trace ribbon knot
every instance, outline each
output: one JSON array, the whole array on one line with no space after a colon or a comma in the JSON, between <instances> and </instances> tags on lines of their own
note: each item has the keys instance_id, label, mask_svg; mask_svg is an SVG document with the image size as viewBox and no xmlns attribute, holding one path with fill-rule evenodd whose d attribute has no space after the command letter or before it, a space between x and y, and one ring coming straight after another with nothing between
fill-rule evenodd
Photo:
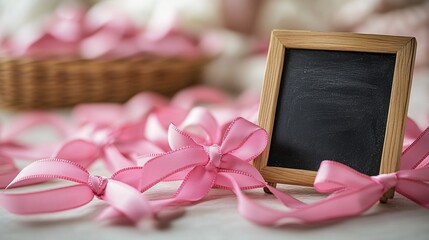
<instances>
[{"instance_id":1,"label":"ribbon knot","mask_svg":"<svg viewBox=\"0 0 429 240\"><path fill-rule=\"evenodd\" d=\"M95 195L98 197L102 196L104 193L107 185L108 179L104 177L99 176L95 176L89 175L88 180L88 185Z\"/></svg>"},{"instance_id":2,"label":"ribbon knot","mask_svg":"<svg viewBox=\"0 0 429 240\"><path fill-rule=\"evenodd\" d=\"M396 186L398 182L398 178L396 174L397 173L391 173L389 174L383 174L376 176L371 177L374 181L382 185L384 190L385 191Z\"/></svg>"},{"instance_id":3,"label":"ribbon knot","mask_svg":"<svg viewBox=\"0 0 429 240\"><path fill-rule=\"evenodd\" d=\"M108 144L113 142L112 137L109 135L111 134L110 131L106 130L101 130L93 133L92 137L92 141L100 147L103 147Z\"/></svg>"},{"instance_id":4,"label":"ribbon knot","mask_svg":"<svg viewBox=\"0 0 429 240\"><path fill-rule=\"evenodd\" d=\"M206 167L211 168L220 168L222 160L222 155L221 150L219 145L215 144L214 144L210 146L204 146L204 149L207 153L209 157L209 161Z\"/></svg>"}]
</instances>

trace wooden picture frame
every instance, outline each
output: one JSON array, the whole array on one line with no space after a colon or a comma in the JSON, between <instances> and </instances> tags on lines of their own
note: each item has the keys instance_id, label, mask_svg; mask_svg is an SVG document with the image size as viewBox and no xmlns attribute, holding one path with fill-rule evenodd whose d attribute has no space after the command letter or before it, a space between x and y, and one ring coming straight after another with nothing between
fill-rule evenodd
<instances>
[{"instance_id":1,"label":"wooden picture frame","mask_svg":"<svg viewBox=\"0 0 429 240\"><path fill-rule=\"evenodd\" d=\"M261 99L261 103L259 115L259 125L267 131L269 138L265 151L255 160L254 165L261 173L267 182L274 186L278 183L301 185L312 185L315 179L316 171L268 166L268 162L273 134L273 128L276 116L277 107L285 58L288 49L300 49L330 51L338 51L395 54L394 70L383 146L379 174L394 172L398 170L399 166L405 123L407 113L416 46L416 40L412 37L391 36L349 33L332 33L301 31L278 30L272 32Z\"/></svg>"}]
</instances>

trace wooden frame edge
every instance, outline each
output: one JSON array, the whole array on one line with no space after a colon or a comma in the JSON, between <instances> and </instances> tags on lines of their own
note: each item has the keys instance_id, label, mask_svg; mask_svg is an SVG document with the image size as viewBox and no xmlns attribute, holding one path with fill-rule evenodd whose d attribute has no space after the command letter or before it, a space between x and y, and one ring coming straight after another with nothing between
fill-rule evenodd
<instances>
[{"instance_id":1,"label":"wooden frame edge","mask_svg":"<svg viewBox=\"0 0 429 240\"><path fill-rule=\"evenodd\" d=\"M255 167L259 170L266 181L275 186L275 183L282 183L304 185L311 185L313 184L317 171L272 167L267 166L272 133L273 129L279 91L283 68L285 48L298 48L320 50L331 50L369 52L382 53L392 53L396 54L396 58L387 122L380 167L380 174L393 172L399 169L399 165L401 153L401 147L397 144L402 144L412 78L412 72L414 65L416 42L415 38L411 37L390 36L347 33L327 33L303 31L273 30L270 43L263 87L261 95L261 105L258 120L259 125L267 131L269 137L266 149L254 162ZM296 38L289 36L289 34L295 34L306 37L311 36L322 37L322 40L315 40L306 42L298 42ZM379 43L369 46L353 45L363 39L367 40L371 43ZM386 46L379 48L379 44L384 42L379 39L388 39ZM399 136L401 140L397 141L392 141L392 136ZM326 43L319 43L329 40L336 39L340 40ZM402 91L403 87L407 89L407 92ZM393 116L398 115L404 117L400 118ZM334 47L332 45L339 44ZM308 45L309 42L313 45ZM395 119L400 121L393 121ZM393 196L393 190L391 196Z\"/></svg>"}]
</instances>

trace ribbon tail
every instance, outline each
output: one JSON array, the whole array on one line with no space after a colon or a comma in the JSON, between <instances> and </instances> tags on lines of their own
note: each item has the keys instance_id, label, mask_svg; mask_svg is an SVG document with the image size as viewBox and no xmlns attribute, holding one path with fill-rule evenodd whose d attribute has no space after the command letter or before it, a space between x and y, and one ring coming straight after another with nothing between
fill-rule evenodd
<instances>
[{"instance_id":1,"label":"ribbon tail","mask_svg":"<svg viewBox=\"0 0 429 240\"><path fill-rule=\"evenodd\" d=\"M98 218L100 220L108 220L116 217L125 216L130 220L137 224L141 219L155 216L155 213L152 209L152 207L148 200L138 191L134 188L124 183L114 180L109 180L103 196L102 197L103 200L109 203L112 208L108 208L99 215Z\"/></svg>"},{"instance_id":2,"label":"ribbon tail","mask_svg":"<svg viewBox=\"0 0 429 240\"><path fill-rule=\"evenodd\" d=\"M429 126L408 148L403 151L401 159L401 165L400 170L414 169L421 166L423 162L423 164L428 164L429 158L429 148L428 150L429 142Z\"/></svg>"},{"instance_id":3,"label":"ribbon tail","mask_svg":"<svg viewBox=\"0 0 429 240\"><path fill-rule=\"evenodd\" d=\"M227 161L221 165L226 168L225 172L220 173L223 174L229 174L240 187L242 189L249 189L252 185L257 187L261 186L267 187L275 197L281 201L285 206L292 207L296 208L305 205L305 204L288 194L282 192L268 185L260 173L255 167L248 163L237 159L232 161ZM233 186L229 184L228 188L232 190ZM231 156L224 156L227 157L233 157Z\"/></svg>"},{"instance_id":4,"label":"ribbon tail","mask_svg":"<svg viewBox=\"0 0 429 240\"><path fill-rule=\"evenodd\" d=\"M198 201L202 199L206 196L213 186L216 179L217 173L213 171L209 171L203 166L198 166L191 170L185 178L178 190L171 198L162 200L154 201L154 207L159 208L180 204L185 204Z\"/></svg>"},{"instance_id":5,"label":"ribbon tail","mask_svg":"<svg viewBox=\"0 0 429 240\"><path fill-rule=\"evenodd\" d=\"M247 175L242 174L232 171L226 171L224 172L220 172L219 175L229 175L240 188L241 190L245 190L258 188L267 187L276 198L280 201L286 206L292 208L298 208L306 205L302 202L288 194L276 189L276 188L269 186L265 181L261 181L254 177ZM221 177L216 179L215 187L219 187L224 189L233 190L234 187L229 180L225 177Z\"/></svg>"},{"instance_id":6,"label":"ribbon tail","mask_svg":"<svg viewBox=\"0 0 429 240\"><path fill-rule=\"evenodd\" d=\"M121 153L119 151L115 146L111 145L107 146L102 150L104 154L104 161L108 170L112 172L115 172L125 168L133 167L137 165L136 163L131 160L127 158Z\"/></svg>"},{"instance_id":7,"label":"ribbon tail","mask_svg":"<svg viewBox=\"0 0 429 240\"><path fill-rule=\"evenodd\" d=\"M79 184L71 186L55 189L32 193L15 194L3 193L0 194L0 206L10 212L16 214L24 215L31 214L47 213L67 210L79 207L87 204L93 199L94 195L91 189L84 184Z\"/></svg>"},{"instance_id":8,"label":"ribbon tail","mask_svg":"<svg viewBox=\"0 0 429 240\"><path fill-rule=\"evenodd\" d=\"M5 173L0 174L0 189L3 189L7 187L14 178L18 175L19 171L19 170L15 169L17 170L12 170Z\"/></svg>"},{"instance_id":9,"label":"ribbon tail","mask_svg":"<svg viewBox=\"0 0 429 240\"><path fill-rule=\"evenodd\" d=\"M237 195L238 203L238 208L241 215L254 223L262 225L270 226L288 223L321 223L338 219L359 215L363 213L379 200L383 193L382 187L375 184L364 188L345 191L341 194L338 194L331 198L327 198L317 202L286 212L272 209L262 206L251 200L241 191L240 187L231 176L225 175L219 175L218 177L226 178L225 181L229 181L233 187L232 191Z\"/></svg>"},{"instance_id":10,"label":"ribbon tail","mask_svg":"<svg viewBox=\"0 0 429 240\"><path fill-rule=\"evenodd\" d=\"M0 155L0 189L3 189L8 186L13 179L17 176L20 171L19 170L15 165L12 159L4 155Z\"/></svg>"},{"instance_id":11,"label":"ribbon tail","mask_svg":"<svg viewBox=\"0 0 429 240\"><path fill-rule=\"evenodd\" d=\"M200 163L200 158L206 156L204 150L196 148L190 148L186 149L183 149L171 152L167 154L160 155L150 160L142 167L127 169L123 171L119 171L113 175L115 179L122 180L130 178L128 171L139 171L141 175L140 184L138 188L141 192L145 192L145 191L158 183L175 174L186 169L194 167ZM114 207L109 207L100 215L100 219L104 220L121 218L126 214ZM152 204L152 210L156 212L160 210L165 206L175 201L171 198L166 200L162 200L156 204ZM139 217L134 218L126 216L135 222ZM200 182L200 179L194 179L190 181ZM189 159L188 162L182 160L184 159ZM190 172L187 175L189 181ZM191 191L198 189L196 188Z\"/></svg>"},{"instance_id":12,"label":"ribbon tail","mask_svg":"<svg viewBox=\"0 0 429 240\"><path fill-rule=\"evenodd\" d=\"M141 177L139 190L142 192L171 176L186 169L194 167L201 164L201 159L205 159L207 156L206 152L201 148L195 147L191 147L172 151L168 153L157 156L147 162L142 169L142 173Z\"/></svg>"},{"instance_id":13,"label":"ribbon tail","mask_svg":"<svg viewBox=\"0 0 429 240\"><path fill-rule=\"evenodd\" d=\"M428 197L429 189L429 184L425 182L409 180L407 179L402 179L398 181L396 188L395 188L397 192L418 204L426 208L429 208L429 195Z\"/></svg>"}]
</instances>

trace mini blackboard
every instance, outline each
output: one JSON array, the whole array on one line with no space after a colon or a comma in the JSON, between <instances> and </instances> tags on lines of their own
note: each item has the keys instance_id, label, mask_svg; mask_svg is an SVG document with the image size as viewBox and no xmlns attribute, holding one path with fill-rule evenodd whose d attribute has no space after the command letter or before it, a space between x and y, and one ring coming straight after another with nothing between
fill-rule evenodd
<instances>
[{"instance_id":1,"label":"mini blackboard","mask_svg":"<svg viewBox=\"0 0 429 240\"><path fill-rule=\"evenodd\" d=\"M272 33L259 115L259 124L269 133L269 142L267 148L254 163L268 182L307 185L313 184L316 172L323 160L334 160L347 165L364 174L371 175L394 172L398 169L413 68L416 43L413 37L386 36L346 33L327 33L280 30L276 30Z\"/></svg>"}]
</instances>

